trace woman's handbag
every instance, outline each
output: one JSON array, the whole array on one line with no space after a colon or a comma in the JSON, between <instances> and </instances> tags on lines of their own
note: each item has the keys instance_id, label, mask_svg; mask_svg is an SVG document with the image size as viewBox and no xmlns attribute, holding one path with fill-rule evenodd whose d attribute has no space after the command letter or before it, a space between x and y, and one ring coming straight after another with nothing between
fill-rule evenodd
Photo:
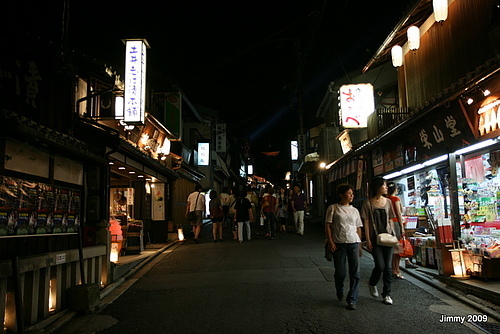
<instances>
[{"instance_id":1,"label":"woman's handbag","mask_svg":"<svg viewBox=\"0 0 500 334\"><path fill-rule=\"evenodd\" d=\"M375 221L373 215L373 211L374 209L372 204L370 201L371 210L370 215L371 213L372 224L376 233L376 244L380 246L393 247L398 244L399 241L393 234L389 233L378 233ZM390 227L388 228L392 230L393 230L392 226L392 222L386 226Z\"/></svg>"},{"instance_id":2,"label":"woman's handbag","mask_svg":"<svg viewBox=\"0 0 500 334\"><path fill-rule=\"evenodd\" d=\"M400 257L405 258L409 258L413 257L414 251L413 253L413 248L411 244L407 239L403 237L400 243L402 247L402 251L399 255Z\"/></svg>"},{"instance_id":3,"label":"woman's handbag","mask_svg":"<svg viewBox=\"0 0 500 334\"><path fill-rule=\"evenodd\" d=\"M398 244L399 241L398 240L396 237L389 233L379 233L381 234L377 234L377 245L382 246L393 247Z\"/></svg>"}]
</instances>

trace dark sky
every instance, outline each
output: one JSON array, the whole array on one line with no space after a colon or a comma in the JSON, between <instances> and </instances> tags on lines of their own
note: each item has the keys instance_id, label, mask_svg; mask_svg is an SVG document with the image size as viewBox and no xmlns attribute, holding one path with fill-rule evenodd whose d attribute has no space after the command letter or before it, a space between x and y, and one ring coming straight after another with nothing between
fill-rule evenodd
<instances>
[{"instance_id":1,"label":"dark sky","mask_svg":"<svg viewBox=\"0 0 500 334\"><path fill-rule=\"evenodd\" d=\"M149 70L160 84L177 83L193 104L202 105L221 112L229 130L243 138L251 137L256 152L264 147L283 149L285 143L296 136L298 129L298 109L302 109L305 126L319 122L314 116L326 91L328 83L348 72L363 67L402 16L411 1L298 0L210 1L151 1L69 0L69 15L68 45L71 49L110 64L116 64L119 74L124 52L123 38L145 37L152 46L148 52ZM13 22L11 28L25 30L60 44L64 0L36 1L15 0L11 6Z\"/></svg>"}]
</instances>

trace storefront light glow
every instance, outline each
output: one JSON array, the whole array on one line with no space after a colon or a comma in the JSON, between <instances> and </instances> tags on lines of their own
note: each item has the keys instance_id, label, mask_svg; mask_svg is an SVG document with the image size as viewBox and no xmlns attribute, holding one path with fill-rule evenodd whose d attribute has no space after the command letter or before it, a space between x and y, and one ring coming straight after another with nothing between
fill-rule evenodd
<instances>
[{"instance_id":1,"label":"storefront light glow","mask_svg":"<svg viewBox=\"0 0 500 334\"><path fill-rule=\"evenodd\" d=\"M467 147L460 149L455 152L456 155L462 155L479 149L488 147L497 143L498 143L498 138L496 139L489 139L479 143L471 145Z\"/></svg>"},{"instance_id":2,"label":"storefront light glow","mask_svg":"<svg viewBox=\"0 0 500 334\"><path fill-rule=\"evenodd\" d=\"M392 179L409 173L414 172L425 167L431 166L435 164L439 163L448 159L448 155L443 155L429 160L421 164L418 164L414 166L383 176L385 180L386 179Z\"/></svg>"},{"instance_id":3,"label":"storefront light glow","mask_svg":"<svg viewBox=\"0 0 500 334\"><path fill-rule=\"evenodd\" d=\"M418 164L416 165L415 165L411 167L404 169L400 172L403 174L407 174L418 170L424 167L426 167L422 164Z\"/></svg>"},{"instance_id":4,"label":"storefront light glow","mask_svg":"<svg viewBox=\"0 0 500 334\"><path fill-rule=\"evenodd\" d=\"M430 166L446 160L448 159L448 155L443 155L429 160L423 163L424 166Z\"/></svg>"},{"instance_id":5,"label":"storefront light glow","mask_svg":"<svg viewBox=\"0 0 500 334\"><path fill-rule=\"evenodd\" d=\"M399 171L397 172L395 172L384 176L383 178L386 179L392 179L400 176L404 174L403 173Z\"/></svg>"}]
</instances>

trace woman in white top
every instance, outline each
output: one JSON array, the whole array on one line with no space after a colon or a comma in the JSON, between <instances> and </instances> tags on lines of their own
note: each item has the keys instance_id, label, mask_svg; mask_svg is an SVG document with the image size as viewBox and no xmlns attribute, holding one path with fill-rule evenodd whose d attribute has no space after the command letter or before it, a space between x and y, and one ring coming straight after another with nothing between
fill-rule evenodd
<instances>
[{"instance_id":1,"label":"woman in white top","mask_svg":"<svg viewBox=\"0 0 500 334\"><path fill-rule=\"evenodd\" d=\"M358 299L360 275L359 266L359 257L361 254L361 231L362 223L360 215L357 209L350 205L354 197L354 188L350 185L344 184L337 187L337 193L340 197L340 202L329 206L326 213L325 224L325 231L328 245L333 253L333 257L335 270L335 283L338 300L343 300L344 296L344 282L346 275L346 259L348 263L349 271L350 289L346 297L347 309L351 310L355 310Z\"/></svg>"}]
</instances>

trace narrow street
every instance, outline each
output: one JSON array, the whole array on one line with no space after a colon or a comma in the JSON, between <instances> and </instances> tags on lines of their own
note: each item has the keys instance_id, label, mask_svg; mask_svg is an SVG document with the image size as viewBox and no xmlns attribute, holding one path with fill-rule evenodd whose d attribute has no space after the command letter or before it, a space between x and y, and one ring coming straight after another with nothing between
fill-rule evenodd
<instances>
[{"instance_id":1,"label":"narrow street","mask_svg":"<svg viewBox=\"0 0 500 334\"><path fill-rule=\"evenodd\" d=\"M333 264L324 258L322 222L308 220L306 224L305 236L277 234L276 240L269 240L255 233L262 232L260 228L254 229L252 241L241 243L231 240L231 230L226 229L224 242L213 242L210 234L211 224L205 225L201 244L195 244L191 239L170 248L118 288L107 299L108 306L95 315L78 317L58 333L60 334L79 333L270 333L465 333L483 332L468 322L467 316L481 313L408 275L405 280L393 280L393 306L383 304L381 298L376 299L370 296L367 283L372 266L371 254L364 252L361 262L361 285L358 309L352 312L345 308L346 304L336 300L333 281Z\"/></svg>"}]
</instances>

